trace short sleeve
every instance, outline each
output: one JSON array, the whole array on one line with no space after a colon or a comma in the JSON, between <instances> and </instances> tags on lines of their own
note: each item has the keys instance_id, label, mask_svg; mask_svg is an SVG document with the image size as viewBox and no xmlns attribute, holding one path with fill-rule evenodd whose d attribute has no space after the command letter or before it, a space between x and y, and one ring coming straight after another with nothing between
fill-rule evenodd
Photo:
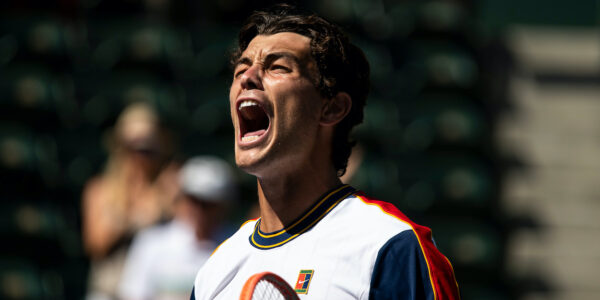
<instances>
[{"instance_id":1,"label":"short sleeve","mask_svg":"<svg viewBox=\"0 0 600 300\"><path fill-rule=\"evenodd\" d=\"M369 299L376 300L391 299L422 300L459 299L458 290L452 268L449 262L435 247L432 240L420 241L413 230L406 230L391 238L379 251L374 267L370 287Z\"/></svg>"},{"instance_id":2,"label":"short sleeve","mask_svg":"<svg viewBox=\"0 0 600 300\"><path fill-rule=\"evenodd\" d=\"M388 241L380 250L374 267L371 284L369 299L409 299L413 300L420 299L434 299L432 286L429 280L427 264L417 238L411 229L397 235Z\"/></svg>"}]
</instances>

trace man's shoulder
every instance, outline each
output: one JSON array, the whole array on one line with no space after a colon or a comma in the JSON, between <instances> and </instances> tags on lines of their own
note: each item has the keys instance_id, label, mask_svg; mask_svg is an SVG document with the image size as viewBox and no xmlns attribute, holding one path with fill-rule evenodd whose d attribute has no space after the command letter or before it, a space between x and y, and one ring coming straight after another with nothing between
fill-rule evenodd
<instances>
[{"instance_id":1,"label":"man's shoulder","mask_svg":"<svg viewBox=\"0 0 600 300\"><path fill-rule=\"evenodd\" d=\"M254 230L259 218L254 218L256 219L251 219L244 222L240 227L232 236L233 238L234 236L237 238L244 236L247 238L248 234L252 232Z\"/></svg>"},{"instance_id":2,"label":"man's shoulder","mask_svg":"<svg viewBox=\"0 0 600 300\"><path fill-rule=\"evenodd\" d=\"M244 222L236 232L224 241L215 249L214 254L218 253L227 252L229 248L234 250L232 251L239 251L239 247L248 244L248 237L250 236L254 229L258 220L259 219L252 219Z\"/></svg>"},{"instance_id":3,"label":"man's shoulder","mask_svg":"<svg viewBox=\"0 0 600 300\"><path fill-rule=\"evenodd\" d=\"M346 203L342 211L343 214L347 214L349 218L356 219L354 223L361 226L365 226L383 228L389 228L395 230L409 230L418 225L413 222L392 203L372 197L361 191L357 191L345 201Z\"/></svg>"},{"instance_id":4,"label":"man's shoulder","mask_svg":"<svg viewBox=\"0 0 600 300\"><path fill-rule=\"evenodd\" d=\"M372 263L380 248L395 236L402 233L411 234L416 234L411 221L391 203L379 200L368 196L363 192L357 191L347 197L334 208L331 211L310 234L312 236L327 237L327 243L336 244L343 243L349 245L348 252L352 256L363 257L369 261L366 263ZM360 256L355 254L360 252Z\"/></svg>"},{"instance_id":5,"label":"man's shoulder","mask_svg":"<svg viewBox=\"0 0 600 300\"><path fill-rule=\"evenodd\" d=\"M401 211L392 203L372 197L361 191L357 191L347 198L337 211L329 224L342 235L355 236L361 236L363 240L370 241L374 243L385 243L393 237L401 233L405 236L413 236L419 240L425 240L432 241L431 230L427 227L414 222Z\"/></svg>"},{"instance_id":6,"label":"man's shoulder","mask_svg":"<svg viewBox=\"0 0 600 300\"><path fill-rule=\"evenodd\" d=\"M218 291L224 288L223 284L232 280L236 273L244 262L245 257L247 257L248 253L252 250L248 239L255 226L258 219L252 219L243 223L237 231L217 247L206 263L202 266L197 274L195 281L195 294L200 296L196 299L213 299Z\"/></svg>"}]
</instances>

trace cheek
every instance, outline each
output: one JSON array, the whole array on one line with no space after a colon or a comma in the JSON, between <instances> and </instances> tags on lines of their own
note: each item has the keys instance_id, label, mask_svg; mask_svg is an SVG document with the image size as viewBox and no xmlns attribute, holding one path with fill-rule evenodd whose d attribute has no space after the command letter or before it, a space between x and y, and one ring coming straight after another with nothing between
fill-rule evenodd
<instances>
[{"instance_id":1,"label":"cheek","mask_svg":"<svg viewBox=\"0 0 600 300\"><path fill-rule=\"evenodd\" d=\"M235 99L237 95L238 91L239 87L238 89L239 84L235 81L233 81L230 87L229 94L230 99Z\"/></svg>"},{"instance_id":2,"label":"cheek","mask_svg":"<svg viewBox=\"0 0 600 300\"><path fill-rule=\"evenodd\" d=\"M285 128L296 128L300 127L306 129L312 125L317 126L321 111L322 103L322 99L319 92L309 80L303 77L294 79L286 78L285 79L272 77L265 79L264 84L265 91L275 104L275 109L279 118L277 122Z\"/></svg>"},{"instance_id":3,"label":"cheek","mask_svg":"<svg viewBox=\"0 0 600 300\"><path fill-rule=\"evenodd\" d=\"M320 94L313 84L309 80L305 78L300 78L295 80L286 82L276 86L276 92L279 92L280 95L285 95L285 97L293 98L297 100L298 104L306 108L310 107L313 108L320 106L321 100Z\"/></svg>"},{"instance_id":4,"label":"cheek","mask_svg":"<svg viewBox=\"0 0 600 300\"><path fill-rule=\"evenodd\" d=\"M233 88L231 88L230 91L229 100L230 116L232 121L234 125L237 123L237 120L235 112L235 92Z\"/></svg>"},{"instance_id":5,"label":"cheek","mask_svg":"<svg viewBox=\"0 0 600 300\"><path fill-rule=\"evenodd\" d=\"M231 87L229 91L229 101L230 107L233 107L234 101L235 103L236 95L235 97L236 92L234 87Z\"/></svg>"},{"instance_id":6,"label":"cheek","mask_svg":"<svg viewBox=\"0 0 600 300\"><path fill-rule=\"evenodd\" d=\"M316 89L312 84L305 84L303 88L297 90L295 97L299 100L295 103L296 105L296 112L308 121L315 121L319 120L321 112L322 104L322 100L319 93Z\"/></svg>"}]
</instances>

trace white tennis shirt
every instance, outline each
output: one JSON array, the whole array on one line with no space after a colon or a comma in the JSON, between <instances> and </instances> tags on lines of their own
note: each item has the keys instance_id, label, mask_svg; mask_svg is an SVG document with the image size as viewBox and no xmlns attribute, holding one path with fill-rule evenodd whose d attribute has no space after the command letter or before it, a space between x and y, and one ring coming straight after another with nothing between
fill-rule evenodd
<instances>
[{"instance_id":1,"label":"white tennis shirt","mask_svg":"<svg viewBox=\"0 0 600 300\"><path fill-rule=\"evenodd\" d=\"M458 289L450 263L436 248L432 241L430 229L413 223L391 204L369 198L348 185L344 185L327 193L298 219L282 230L266 234L259 230L260 219L248 221L232 236L221 245L197 274L191 299L238 299L245 281L255 273L270 271L280 276L294 288L301 299L458 299Z\"/></svg>"}]
</instances>

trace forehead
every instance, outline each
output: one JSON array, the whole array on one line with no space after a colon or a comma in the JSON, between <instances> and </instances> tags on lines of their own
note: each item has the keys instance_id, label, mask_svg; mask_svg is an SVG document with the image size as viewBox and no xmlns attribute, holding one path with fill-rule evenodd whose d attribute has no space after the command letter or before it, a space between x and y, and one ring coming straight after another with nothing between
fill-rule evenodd
<instances>
[{"instance_id":1,"label":"forehead","mask_svg":"<svg viewBox=\"0 0 600 300\"><path fill-rule=\"evenodd\" d=\"M246 49L243 51L242 56L253 60L262 58L270 53L277 52L288 52L300 58L305 58L310 56L310 38L296 33L288 32L281 32L269 35L259 35L253 38Z\"/></svg>"}]
</instances>

